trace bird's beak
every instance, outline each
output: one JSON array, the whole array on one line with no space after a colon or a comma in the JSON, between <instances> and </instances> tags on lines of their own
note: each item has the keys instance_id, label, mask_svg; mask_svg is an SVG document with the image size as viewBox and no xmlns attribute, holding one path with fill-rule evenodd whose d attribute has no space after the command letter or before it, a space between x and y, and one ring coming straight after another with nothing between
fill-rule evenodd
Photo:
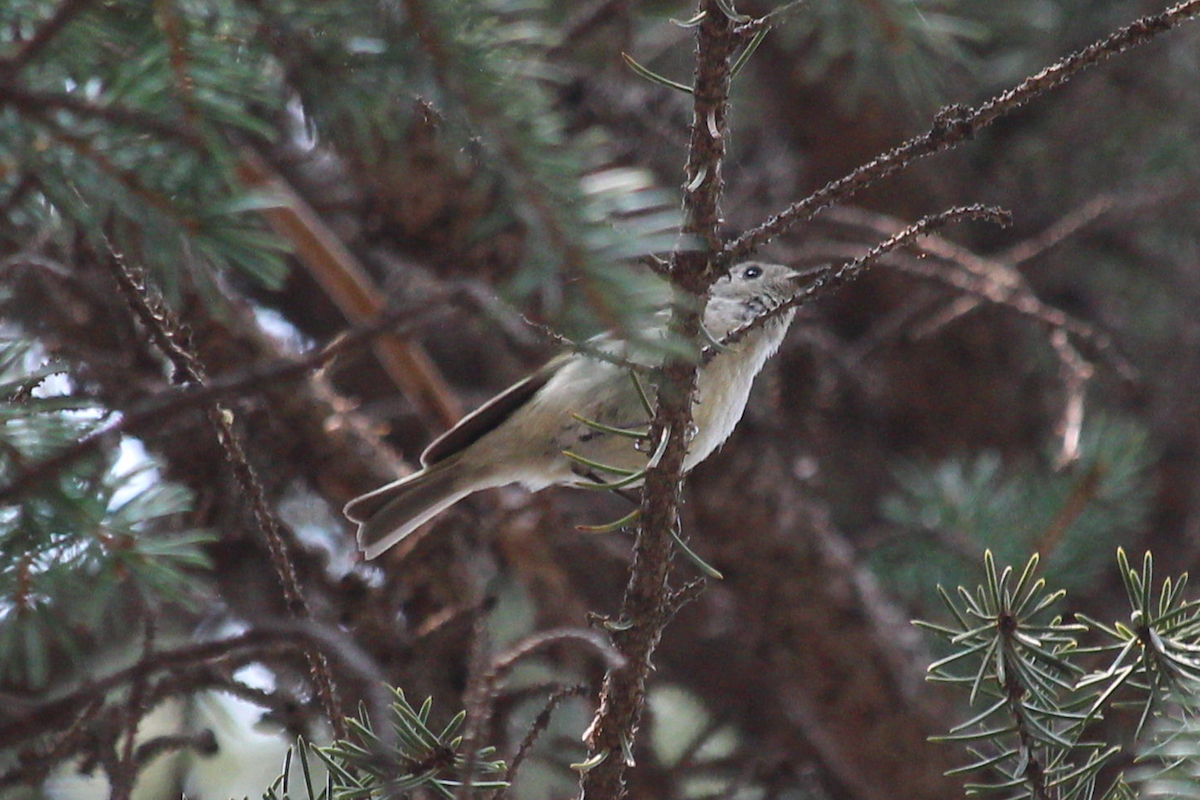
<instances>
[{"instance_id":1,"label":"bird's beak","mask_svg":"<svg viewBox=\"0 0 1200 800\"><path fill-rule=\"evenodd\" d=\"M800 269L792 268L787 279L791 283L797 288L801 288L813 282L817 277L830 268L831 265L825 264L817 266Z\"/></svg>"}]
</instances>

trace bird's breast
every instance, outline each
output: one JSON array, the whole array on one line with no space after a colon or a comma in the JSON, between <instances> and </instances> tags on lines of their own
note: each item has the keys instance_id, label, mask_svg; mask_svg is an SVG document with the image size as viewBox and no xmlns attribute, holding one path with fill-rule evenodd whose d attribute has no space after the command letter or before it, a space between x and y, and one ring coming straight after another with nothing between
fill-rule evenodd
<instances>
[{"instance_id":1,"label":"bird's breast","mask_svg":"<svg viewBox=\"0 0 1200 800\"><path fill-rule=\"evenodd\" d=\"M782 319L752 333L728 351L719 353L710 363L703 367L698 377L696 397L693 406L693 419L696 429L684 466L687 471L705 459L726 441L742 417L755 379L767 360L778 348L786 332L788 319Z\"/></svg>"}]
</instances>

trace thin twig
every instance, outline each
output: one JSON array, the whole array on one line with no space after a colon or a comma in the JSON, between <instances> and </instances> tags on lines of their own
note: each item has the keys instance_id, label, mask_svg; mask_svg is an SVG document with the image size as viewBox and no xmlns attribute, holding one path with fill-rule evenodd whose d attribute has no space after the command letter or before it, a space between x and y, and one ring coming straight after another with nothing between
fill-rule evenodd
<instances>
[{"instance_id":1,"label":"thin twig","mask_svg":"<svg viewBox=\"0 0 1200 800\"><path fill-rule=\"evenodd\" d=\"M479 744L484 735L485 727L491 724L494 693L483 678L487 671L484 667L491 655L491 639L488 627L488 618L482 603L477 603L471 609L475 618L469 646L468 665L468 681L464 696L466 718L459 747L465 753L459 775L460 783L455 793L455 800L470 800L473 793L473 778L478 756Z\"/></svg>"},{"instance_id":2,"label":"thin twig","mask_svg":"<svg viewBox=\"0 0 1200 800\"><path fill-rule=\"evenodd\" d=\"M1037 235L1028 238L1012 246L998 256L998 260L1016 267L1048 250L1116 207L1119 197L1112 193L1104 193L1094 197L1080 207L1061 217L1052 225L1046 228Z\"/></svg>"},{"instance_id":3,"label":"thin twig","mask_svg":"<svg viewBox=\"0 0 1200 800\"><path fill-rule=\"evenodd\" d=\"M678 614L682 609L699 598L707 587L707 578L699 577L687 583L671 593L668 603L668 610L671 618Z\"/></svg>"},{"instance_id":4,"label":"thin twig","mask_svg":"<svg viewBox=\"0 0 1200 800\"><path fill-rule=\"evenodd\" d=\"M966 294L933 321L928 321L916 331L926 336L931 327L945 325L985 301L1009 308L1049 329L1051 343L1059 360L1065 398L1058 431L1062 443L1056 463L1060 469L1077 459L1084 412L1084 396L1087 384L1093 376L1094 368L1071 343L1071 336L1077 337L1108 359L1123 378L1132 379L1136 371L1121 354L1117 353L1108 336L1041 301L1015 266L979 256L947 240L934 237L918 246L922 255L934 255L952 264L954 268L921 258L892 258L887 264L900 271L932 279ZM890 218L857 210L842 209L837 212L842 221L868 225L874 230L894 230L901 225Z\"/></svg>"},{"instance_id":5,"label":"thin twig","mask_svg":"<svg viewBox=\"0 0 1200 800\"><path fill-rule=\"evenodd\" d=\"M565 643L576 643L586 645L604 659L606 668L618 669L626 665L625 657L614 648L609 640L595 631L584 628L559 628L545 631L526 637L493 660L490 670L483 677L483 684L494 689L512 670L522 660L549 647Z\"/></svg>"},{"instance_id":6,"label":"thin twig","mask_svg":"<svg viewBox=\"0 0 1200 800\"><path fill-rule=\"evenodd\" d=\"M790 0L792 1L776 8L762 16L738 25L733 31L737 36L750 37L777 21L781 17L806 4L811 0Z\"/></svg>"},{"instance_id":7,"label":"thin twig","mask_svg":"<svg viewBox=\"0 0 1200 800\"><path fill-rule=\"evenodd\" d=\"M1056 469L1063 469L1080 458L1086 388L1094 374L1094 367L1073 347L1065 330L1059 329L1051 334L1050 341L1060 361L1060 371L1065 393L1063 413L1058 426L1058 432L1061 439L1061 447L1055 462Z\"/></svg>"},{"instance_id":8,"label":"thin twig","mask_svg":"<svg viewBox=\"0 0 1200 800\"><path fill-rule=\"evenodd\" d=\"M348 331L324 346L294 359L276 359L254 365L235 373L214 378L202 385L188 385L159 393L123 413L113 422L89 434L56 454L24 467L0 491L0 504L11 502L81 459L96 451L122 433L135 432L197 407L208 405L225 398L267 391L284 382L301 379L340 355L361 347L384 330L396 328L403 332L411 330L446 312L458 295L452 292L432 299L418 311L405 308L391 309L378 317Z\"/></svg>"},{"instance_id":9,"label":"thin twig","mask_svg":"<svg viewBox=\"0 0 1200 800\"><path fill-rule=\"evenodd\" d=\"M99 696L90 699L81 707L75 710L77 714L56 742L48 747L43 747L41 742L34 738L35 744L20 750L10 750L14 755L12 761L20 766L0 776L0 792L14 786L31 786L40 784L51 769L85 747L88 738L85 734L105 706L104 697ZM16 742L28 742L17 737L13 737Z\"/></svg>"},{"instance_id":10,"label":"thin twig","mask_svg":"<svg viewBox=\"0 0 1200 800\"><path fill-rule=\"evenodd\" d=\"M909 334L915 338L925 337L972 310L981 302L991 303L1030 319L1050 331L1062 329L1086 346L1089 351L1104 359L1123 380L1134 381L1139 371L1118 348L1108 334L1040 300L1019 273L990 257L980 256L936 236L932 237L912 246L920 252L915 257L902 253L889 253L883 261L889 268L943 285L963 294L962 302L953 304L938 315L909 330ZM838 243L816 242L801 248L806 255L816 258L845 258L861 248ZM935 256L950 264L938 263L921 255Z\"/></svg>"},{"instance_id":11,"label":"thin twig","mask_svg":"<svg viewBox=\"0 0 1200 800\"><path fill-rule=\"evenodd\" d=\"M51 701L37 705L23 714L0 723L0 749L27 742L44 733L64 726L92 704L102 701L112 690L148 675L160 672L169 672L227 657L248 649L257 650L270 647L300 648L308 641L289 629L275 630L256 630L227 639L168 650L160 650L128 667L101 678L94 678L85 686Z\"/></svg>"},{"instance_id":12,"label":"thin twig","mask_svg":"<svg viewBox=\"0 0 1200 800\"><path fill-rule=\"evenodd\" d=\"M593 346L586 342L579 342L563 335L547 325L522 317L526 324L552 343L562 348L595 360L621 367L642 374L652 374L656 371L654 367L632 361L628 358L606 351L599 347Z\"/></svg>"},{"instance_id":13,"label":"thin twig","mask_svg":"<svg viewBox=\"0 0 1200 800\"><path fill-rule=\"evenodd\" d=\"M581 628L560 628L540 632L524 638L492 660L487 670L478 672L478 677L468 692L468 717L461 746L466 751L459 797L469 797L469 786L473 776L474 762L483 728L492 719L492 712L499 685L519 662L547 648L561 644L576 643L585 645L600 655L609 670L618 669L625 664L625 660L608 639L595 631Z\"/></svg>"},{"instance_id":14,"label":"thin twig","mask_svg":"<svg viewBox=\"0 0 1200 800\"><path fill-rule=\"evenodd\" d=\"M283 540L282 525L269 503L265 490L249 460L240 436L234 428L232 415L215 402L206 411L244 498L249 504L256 523L266 540L271 561L279 581L286 607L293 617L307 620L311 613L299 585L294 566ZM126 301L150 334L156 345L174 366L177 379L201 386L207 382L206 370L198 355L192 350L187 335L161 300L150 290L141 277L134 274L120 253L109 242L109 258L105 259ZM338 703L336 687L325 654L311 645L305 651L316 691L336 736L343 739L345 733L345 723Z\"/></svg>"},{"instance_id":15,"label":"thin twig","mask_svg":"<svg viewBox=\"0 0 1200 800\"><path fill-rule=\"evenodd\" d=\"M147 675L137 675L131 682L128 699L119 712L119 730L124 738L120 743L120 750L117 754L114 773L110 775L111 787L110 800L129 800L138 775L139 765L135 756L135 745L141 721L151 707L146 703ZM144 617L143 661L152 655L156 636L156 625L153 617L143 604L139 603L140 610Z\"/></svg>"},{"instance_id":16,"label":"thin twig","mask_svg":"<svg viewBox=\"0 0 1200 800\"><path fill-rule=\"evenodd\" d=\"M722 253L721 264L727 265L744 259L774 238L798 223L811 218L828 205L846 200L861 190L925 157L960 145L997 120L1042 95L1060 86L1080 72L1130 48L1147 42L1200 14L1200 0L1186 0L1159 14L1143 17L1083 49L1067 56L973 109L958 105L946 107L938 113L930 130L899 145L792 205L728 244Z\"/></svg>"},{"instance_id":17,"label":"thin twig","mask_svg":"<svg viewBox=\"0 0 1200 800\"><path fill-rule=\"evenodd\" d=\"M983 256L934 233L913 246L920 256L936 256L935 260L892 253L885 262L890 268L947 286L966 295L940 314L909 332L918 339L966 314L982 302L996 304L1031 319L1050 331L1062 330L1088 347L1089 351L1105 359L1125 381L1133 381L1138 371L1117 348L1108 334L1040 300L1011 258L1032 257L1040 249L1079 229L1108 203L1099 197L1096 204L1089 203L1070 213L1031 240L1037 243L1026 247L1021 243L998 255ZM895 218L857 208L833 209L828 216L836 223L866 228L880 235L892 235L904 229L904 224ZM815 242L802 247L803 251L816 258L843 258L850 248ZM1170 196L1170 188L1144 191L1120 201L1119 205L1132 207Z\"/></svg>"},{"instance_id":18,"label":"thin twig","mask_svg":"<svg viewBox=\"0 0 1200 800\"><path fill-rule=\"evenodd\" d=\"M952 223L970 220L981 220L1007 226L1011 220L1011 214L1001 209L980 205L953 208L941 213L922 218L880 243L858 258L844 263L838 268L829 267L821 272L811 283L788 300L760 315L748 323L732 331L720 343L727 346L736 343L752 332L764 326L773 318L808 303L814 298L841 286L864 271L886 254L909 244L914 240ZM716 353L714 348L706 355L710 357Z\"/></svg>"},{"instance_id":19,"label":"thin twig","mask_svg":"<svg viewBox=\"0 0 1200 800\"><path fill-rule=\"evenodd\" d=\"M196 734L182 734L158 736L145 741L138 745L134 755L134 759L139 769L148 764L153 760L169 752L184 751L189 750L204 755L213 755L216 751L217 745L216 738L211 729L205 728Z\"/></svg>"},{"instance_id":20,"label":"thin twig","mask_svg":"<svg viewBox=\"0 0 1200 800\"><path fill-rule=\"evenodd\" d=\"M532 722L509 762L503 781L508 785L497 793L494 800L504 800L521 766L539 737L546 729L554 712L565 700L582 695L586 692L588 687L583 684L561 687L552 693L547 699L542 709Z\"/></svg>"}]
</instances>

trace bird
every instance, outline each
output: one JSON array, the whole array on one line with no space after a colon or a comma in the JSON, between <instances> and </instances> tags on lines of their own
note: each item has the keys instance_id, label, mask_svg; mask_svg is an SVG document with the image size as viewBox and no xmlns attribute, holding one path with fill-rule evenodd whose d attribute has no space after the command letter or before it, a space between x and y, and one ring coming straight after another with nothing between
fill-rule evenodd
<instances>
[{"instance_id":1,"label":"bird","mask_svg":"<svg viewBox=\"0 0 1200 800\"><path fill-rule=\"evenodd\" d=\"M604 334L589 341L590 350L610 355L603 359L584 351L563 354L483 404L430 444L420 457L422 469L349 501L343 512L357 526L357 543L366 560L374 559L440 513L472 493L516 482L533 491L590 478L594 482L603 481L578 458L631 473L646 467L650 455L644 441L603 429L646 430L650 422L642 390L628 364L654 365L653 349ZM682 468L687 473L724 443L743 415L754 380L769 357L777 351L795 314L794 308L786 308L746 331L735 343L716 349L716 354L699 368L693 406L693 430ZM753 261L740 263L714 283L702 319L705 330L716 341L786 303L796 292L803 273L781 264ZM658 314L654 334L665 337L665 312Z\"/></svg>"}]
</instances>

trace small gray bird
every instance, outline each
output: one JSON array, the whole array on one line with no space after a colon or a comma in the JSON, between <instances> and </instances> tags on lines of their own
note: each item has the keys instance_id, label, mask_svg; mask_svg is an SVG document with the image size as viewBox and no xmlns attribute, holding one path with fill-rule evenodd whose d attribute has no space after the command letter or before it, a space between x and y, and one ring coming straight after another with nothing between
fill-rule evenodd
<instances>
[{"instance_id":1,"label":"small gray bird","mask_svg":"<svg viewBox=\"0 0 1200 800\"><path fill-rule=\"evenodd\" d=\"M598 463L630 471L645 468L649 455L634 438L606 432L577 420L577 416L619 430L645 429L650 422L628 367L576 353L559 356L537 372L495 396L432 443L421 456L422 470L348 502L343 513L358 525L358 544L368 560L376 557L442 511L473 492L518 482L531 491L579 481L589 471L562 453L568 451ZM705 459L729 437L742 415L755 377L779 346L795 313L788 309L711 359L699 372L693 410L695 431L683 466L686 472ZM739 264L714 284L704 316L704 327L717 341L795 295L799 273L783 265L751 262ZM647 354L610 337L592 339L591 346L634 363L646 363Z\"/></svg>"}]
</instances>

